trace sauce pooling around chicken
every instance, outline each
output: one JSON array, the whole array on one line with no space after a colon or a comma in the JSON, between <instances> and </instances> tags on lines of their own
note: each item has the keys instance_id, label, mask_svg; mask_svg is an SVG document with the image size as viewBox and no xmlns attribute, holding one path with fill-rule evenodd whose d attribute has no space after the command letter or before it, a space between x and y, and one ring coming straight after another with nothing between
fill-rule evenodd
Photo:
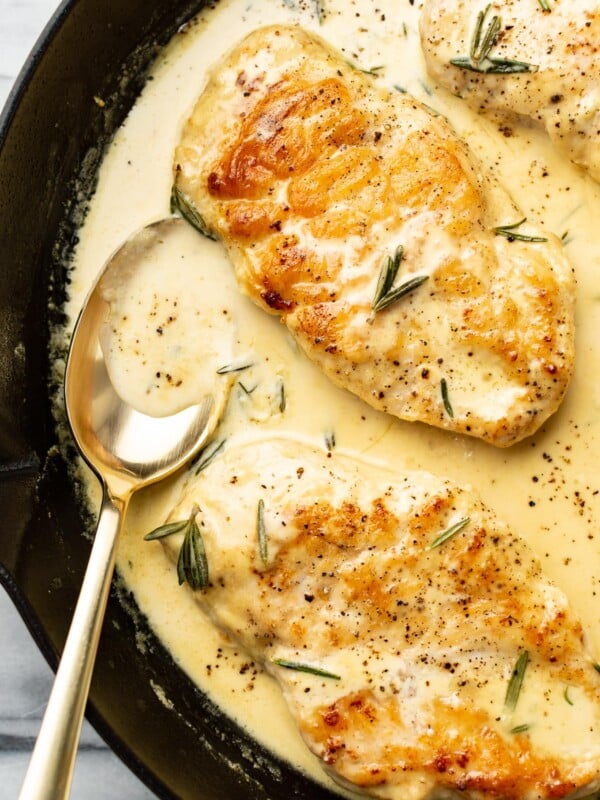
<instances>
[{"instance_id":1,"label":"sauce pooling around chicken","mask_svg":"<svg viewBox=\"0 0 600 800\"><path fill-rule=\"evenodd\" d=\"M184 124L205 84L209 68L237 41L264 24L298 23L327 40L382 87L407 91L448 118L476 155L508 189L529 220L560 237L577 278L576 370L560 410L535 436L505 451L470 438L415 424L400 424L336 387L299 351L282 325L237 292L230 264L219 244L194 235L184 257L190 267L187 282L194 281L194 260L210 266L209 278L231 293L229 309L237 324L233 358L246 359L250 366L235 375L230 402L217 441L225 440L221 453L243 442L279 434L299 437L318 448L345 451L399 468L422 469L477 488L485 503L531 544L546 574L565 592L584 629L593 656L600 658L598 522L600 506L597 454L600 450L600 394L596 386L600 365L597 331L600 327L600 247L596 224L600 210L600 190L560 157L542 132L479 117L459 99L437 91L425 71L418 36L419 5L409 3L329 0L319 23L313 2L223 0L178 35L158 60L152 78L106 155L75 257L68 311L73 319L98 269L115 248L140 226L169 213L173 154ZM160 638L195 681L258 739L321 781L328 781L296 731L273 680L219 632L197 606L187 586L179 586L172 566L159 547L143 541L143 535L161 523L176 503L187 475L151 491L134 502L119 553L119 572ZM167 697L156 687L165 702L177 705L177 697ZM223 503L227 503L227 487L222 488ZM572 709L564 700L565 716Z\"/></svg>"}]
</instances>

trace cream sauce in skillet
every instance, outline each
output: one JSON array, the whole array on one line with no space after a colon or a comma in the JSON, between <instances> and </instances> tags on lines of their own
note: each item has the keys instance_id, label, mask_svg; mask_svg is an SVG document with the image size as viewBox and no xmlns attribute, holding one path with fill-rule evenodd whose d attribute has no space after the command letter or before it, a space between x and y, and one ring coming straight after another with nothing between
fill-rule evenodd
<instances>
[{"instance_id":1,"label":"cream sauce in skillet","mask_svg":"<svg viewBox=\"0 0 600 800\"><path fill-rule=\"evenodd\" d=\"M234 376L229 405L216 439L232 441L290 433L326 447L326 439L340 449L402 468L422 468L476 488L486 503L532 544L548 574L566 593L584 625L594 657L600 661L600 470L596 462L600 453L600 249L600 187L558 156L541 130L478 117L458 99L435 87L424 71L418 36L418 4L389 0L265 0L223 0L179 33L158 59L152 77L106 155L75 256L68 312L72 322L92 281L106 258L138 227L169 214L173 151L182 125L206 79L206 70L236 41L260 25L276 22L297 23L318 33L381 83L408 91L449 118L476 154L493 168L527 216L562 237L578 279L576 374L561 409L535 437L506 450L420 425L397 422L333 386L297 349L282 325L239 294L222 247L190 230L182 237L176 281L163 268L144 279L144 293L118 311L133 323L145 365L123 338L112 363L124 386L135 390L136 401L153 413L168 413L175 395L165 340L165 319L170 343L176 343L178 361L193 375L195 364L250 366ZM161 523L179 495L185 475L135 498L119 553L119 571L142 611L182 669L231 715L270 748L332 786L301 741L273 681L206 621L186 586L178 587L175 569L158 544L143 542L143 535ZM159 697L176 708L177 700L156 687ZM203 314L194 321L193 309L202 301ZM97 502L95 483L88 481L92 502Z\"/></svg>"}]
</instances>

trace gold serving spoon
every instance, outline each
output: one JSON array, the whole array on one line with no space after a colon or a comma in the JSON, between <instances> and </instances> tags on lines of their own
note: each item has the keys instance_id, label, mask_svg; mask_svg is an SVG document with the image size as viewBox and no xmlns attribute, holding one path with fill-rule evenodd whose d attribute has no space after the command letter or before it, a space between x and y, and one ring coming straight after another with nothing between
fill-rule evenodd
<instances>
[{"instance_id":1,"label":"gold serving spoon","mask_svg":"<svg viewBox=\"0 0 600 800\"><path fill-rule=\"evenodd\" d=\"M115 278L116 271L130 270L168 237L175 236L187 222L174 218L160 221L143 229L126 242L107 263L88 296L74 329L66 365L65 392L67 416L76 442L87 462L101 480L103 492L96 534L79 597L53 687L21 792L20 800L60 800L69 796L75 757L114 566L120 530L129 501L134 491L162 479L179 469L198 452L216 426L226 399L227 389L224 383L215 387L214 395L171 416L151 417L137 411L119 397L111 384L99 342L99 335L107 319L109 310L102 286Z\"/></svg>"}]
</instances>

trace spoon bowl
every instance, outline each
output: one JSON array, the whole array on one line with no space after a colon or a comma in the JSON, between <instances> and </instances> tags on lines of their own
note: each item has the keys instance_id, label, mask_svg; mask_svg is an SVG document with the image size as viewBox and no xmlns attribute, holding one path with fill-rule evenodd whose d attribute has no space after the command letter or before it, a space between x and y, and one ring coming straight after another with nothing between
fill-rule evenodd
<instances>
[{"instance_id":1,"label":"spoon bowl","mask_svg":"<svg viewBox=\"0 0 600 800\"><path fill-rule=\"evenodd\" d=\"M77 444L87 462L114 495L122 496L130 486L132 490L157 481L177 470L195 454L214 429L221 413L225 391L222 383L213 389L220 397L211 396L170 416L155 417L142 413L131 406L118 395L112 384L100 343L110 310L106 297L118 281L118 276L132 273L144 258L163 244L168 237L175 237L190 226L180 218L168 218L154 223L142 229L124 243L108 261L90 292L74 328L65 371L65 398L68 421Z\"/></svg>"},{"instance_id":2,"label":"spoon bowl","mask_svg":"<svg viewBox=\"0 0 600 800\"><path fill-rule=\"evenodd\" d=\"M113 285L120 274L130 272L168 237L176 236L187 223L179 218L171 218L154 223L135 234L109 259L88 295L74 328L65 370L65 399L67 415L74 438L85 460L100 479L103 495L93 546L55 681L20 795L21 800L60 800L69 796L74 762L111 580L114 571L119 535L128 503L134 491L164 478L178 470L198 453L218 423L226 399L227 385L222 383L215 386L214 394L172 415L156 417L145 414L126 403L113 388L100 343L102 332L109 318L110 307L106 297L106 285Z\"/></svg>"}]
</instances>

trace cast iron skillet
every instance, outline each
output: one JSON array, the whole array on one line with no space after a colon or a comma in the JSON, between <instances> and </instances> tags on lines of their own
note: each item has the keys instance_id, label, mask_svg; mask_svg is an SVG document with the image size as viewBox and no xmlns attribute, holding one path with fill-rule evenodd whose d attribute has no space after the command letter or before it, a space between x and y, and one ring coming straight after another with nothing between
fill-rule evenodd
<instances>
[{"instance_id":1,"label":"cast iron skillet","mask_svg":"<svg viewBox=\"0 0 600 800\"><path fill-rule=\"evenodd\" d=\"M144 82L144 74L157 51L204 2L195 0L71 0L61 4L25 67L0 119L0 520L0 577L46 658L54 668L63 645L91 543L81 532L90 525L69 475L64 446L59 451L50 400L52 385L48 339L51 325L58 321L67 278L64 264L76 239L79 198L90 196L102 150L126 114ZM204 800L269 800L301 798L333 800L333 795L310 782L254 743L194 687L132 609L134 601L115 589L111 596L91 691L88 718L108 743L159 797ZM150 683L159 684L176 708L170 712L157 698ZM143 656L134 641L141 628L149 641ZM94 96L105 100L104 108L94 102Z\"/></svg>"}]
</instances>

